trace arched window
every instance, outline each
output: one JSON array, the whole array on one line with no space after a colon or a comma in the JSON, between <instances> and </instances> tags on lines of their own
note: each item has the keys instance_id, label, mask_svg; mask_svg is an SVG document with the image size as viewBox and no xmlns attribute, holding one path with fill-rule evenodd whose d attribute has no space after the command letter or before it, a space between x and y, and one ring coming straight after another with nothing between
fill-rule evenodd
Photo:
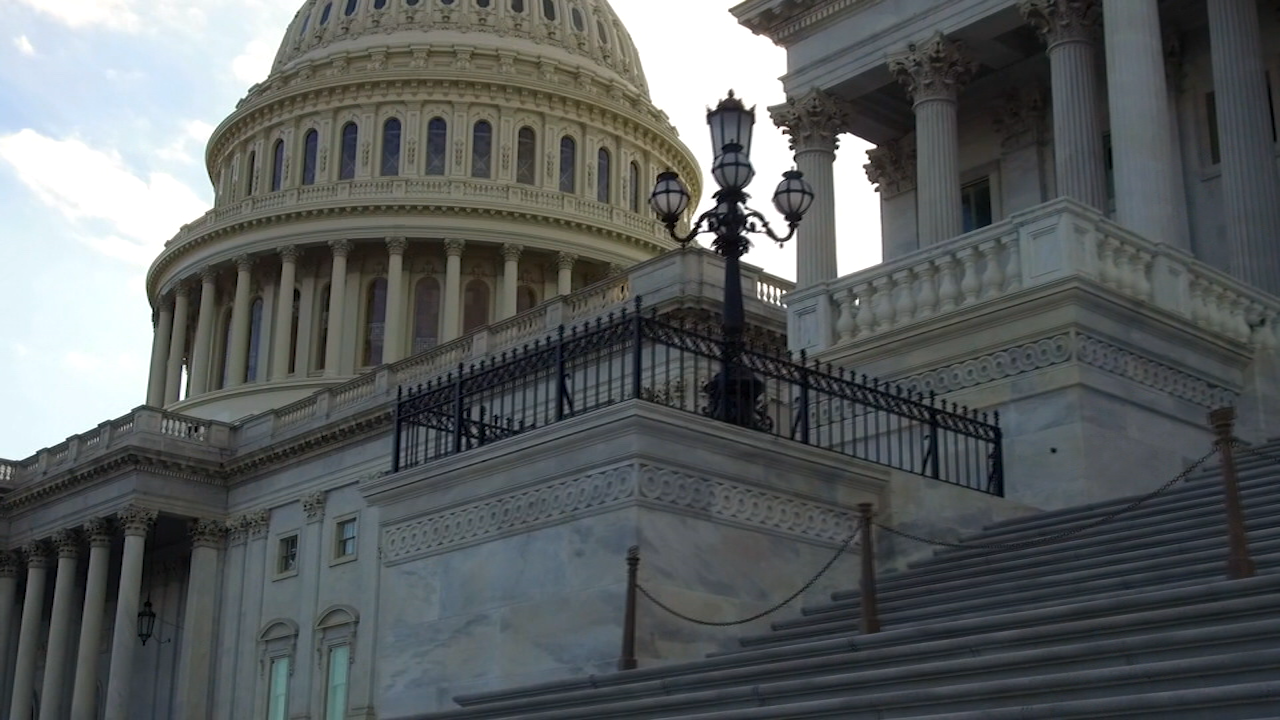
<instances>
[{"instance_id":1,"label":"arched window","mask_svg":"<svg viewBox=\"0 0 1280 720\"><path fill-rule=\"evenodd\" d=\"M585 25L583 16L580 9L576 7L571 7L571 19L573 27L578 33L585 32Z\"/></svg>"},{"instance_id":2,"label":"arched window","mask_svg":"<svg viewBox=\"0 0 1280 720\"><path fill-rule=\"evenodd\" d=\"M489 321L489 313L490 297L489 288L483 280L473 279L465 286L463 302L463 323L462 332L467 333L486 325Z\"/></svg>"},{"instance_id":3,"label":"arched window","mask_svg":"<svg viewBox=\"0 0 1280 720\"><path fill-rule=\"evenodd\" d=\"M633 161L630 164L629 172L630 194L630 211L640 213L641 201L640 169L637 163Z\"/></svg>"},{"instance_id":4,"label":"arched window","mask_svg":"<svg viewBox=\"0 0 1280 720\"><path fill-rule=\"evenodd\" d=\"M525 5L524 0L511 0L511 10L516 13L524 13L525 9Z\"/></svg>"},{"instance_id":5,"label":"arched window","mask_svg":"<svg viewBox=\"0 0 1280 720\"><path fill-rule=\"evenodd\" d=\"M311 16L309 11L304 17L299 31L298 38L300 39L304 37L309 27L310 18Z\"/></svg>"},{"instance_id":6,"label":"arched window","mask_svg":"<svg viewBox=\"0 0 1280 720\"><path fill-rule=\"evenodd\" d=\"M388 0L374 0L373 7L376 10L381 10L385 8Z\"/></svg>"},{"instance_id":7,"label":"arched window","mask_svg":"<svg viewBox=\"0 0 1280 720\"><path fill-rule=\"evenodd\" d=\"M521 127L518 135L516 173L516 182L534 186L536 182L536 160L537 152L535 131L530 127Z\"/></svg>"},{"instance_id":8,"label":"arched window","mask_svg":"<svg viewBox=\"0 0 1280 720\"><path fill-rule=\"evenodd\" d=\"M401 121L396 118L389 118L384 124L383 130L381 176L397 176L399 171L401 140Z\"/></svg>"},{"instance_id":9,"label":"arched window","mask_svg":"<svg viewBox=\"0 0 1280 720\"><path fill-rule=\"evenodd\" d=\"M446 166L447 144L447 123L443 118L435 117L428 124L428 129L426 153L426 175L444 175Z\"/></svg>"},{"instance_id":10,"label":"arched window","mask_svg":"<svg viewBox=\"0 0 1280 720\"><path fill-rule=\"evenodd\" d=\"M327 3L323 9L320 20L320 25L322 26L326 25L329 20L332 8L332 2Z\"/></svg>"},{"instance_id":11,"label":"arched window","mask_svg":"<svg viewBox=\"0 0 1280 720\"><path fill-rule=\"evenodd\" d=\"M256 170L256 151L250 151L248 155L247 166L247 170L245 179L244 194L247 197L253 195L253 183Z\"/></svg>"},{"instance_id":12,"label":"arched window","mask_svg":"<svg viewBox=\"0 0 1280 720\"><path fill-rule=\"evenodd\" d=\"M311 129L304 136L303 169L302 185L306 186L313 185L316 180L317 159L318 145L318 133L315 129Z\"/></svg>"},{"instance_id":13,"label":"arched window","mask_svg":"<svg viewBox=\"0 0 1280 720\"><path fill-rule=\"evenodd\" d=\"M478 8L486 9L490 7L490 0L476 0L476 4Z\"/></svg>"},{"instance_id":14,"label":"arched window","mask_svg":"<svg viewBox=\"0 0 1280 720\"><path fill-rule=\"evenodd\" d=\"M543 14L546 19L550 21L556 21L556 6L554 0L543 0L542 5Z\"/></svg>"},{"instance_id":15,"label":"arched window","mask_svg":"<svg viewBox=\"0 0 1280 720\"><path fill-rule=\"evenodd\" d=\"M538 304L536 291L533 287L526 285L521 285L517 291L517 313L522 313L531 309Z\"/></svg>"},{"instance_id":16,"label":"arched window","mask_svg":"<svg viewBox=\"0 0 1280 720\"><path fill-rule=\"evenodd\" d=\"M382 363L385 329L385 323L387 299L387 278L380 277L375 279L369 284L366 301L365 326L364 359L364 366L374 366Z\"/></svg>"},{"instance_id":17,"label":"arched window","mask_svg":"<svg viewBox=\"0 0 1280 720\"><path fill-rule=\"evenodd\" d=\"M602 203L607 203L611 202L611 156L608 150L604 148L600 148L598 152L597 173L597 200Z\"/></svg>"},{"instance_id":18,"label":"arched window","mask_svg":"<svg viewBox=\"0 0 1280 720\"><path fill-rule=\"evenodd\" d=\"M597 22L597 30L598 40L601 45L606 48L610 46L610 42L606 26L603 21L599 20Z\"/></svg>"},{"instance_id":19,"label":"arched window","mask_svg":"<svg viewBox=\"0 0 1280 720\"><path fill-rule=\"evenodd\" d=\"M560 148L560 176L559 187L561 191L571 193L576 191L576 142L571 136L564 136L561 141Z\"/></svg>"},{"instance_id":20,"label":"arched window","mask_svg":"<svg viewBox=\"0 0 1280 720\"><path fill-rule=\"evenodd\" d=\"M472 176L479 178L490 178L492 161L492 125L487 121L482 120L475 123L473 131L472 156Z\"/></svg>"},{"instance_id":21,"label":"arched window","mask_svg":"<svg viewBox=\"0 0 1280 720\"><path fill-rule=\"evenodd\" d=\"M314 335L316 340L314 349L315 365L315 370L320 371L326 369L327 357L327 342L329 326L329 312L331 288L327 282L319 294L319 300L315 308L316 325Z\"/></svg>"},{"instance_id":22,"label":"arched window","mask_svg":"<svg viewBox=\"0 0 1280 720\"><path fill-rule=\"evenodd\" d=\"M424 277L416 284L414 300L413 341L412 352L416 354L436 346L439 341L440 309L441 288L438 280L433 277Z\"/></svg>"},{"instance_id":23,"label":"arched window","mask_svg":"<svg viewBox=\"0 0 1280 720\"><path fill-rule=\"evenodd\" d=\"M324 671L323 720L344 720L349 714L349 684L356 632L359 619L355 609L348 606L334 606L325 612L316 626L317 645L324 654Z\"/></svg>"},{"instance_id":24,"label":"arched window","mask_svg":"<svg viewBox=\"0 0 1280 720\"><path fill-rule=\"evenodd\" d=\"M246 382L254 382L260 379L258 375L258 361L261 348L262 331L263 301L260 297L254 300L250 309L250 321L249 338L246 361Z\"/></svg>"},{"instance_id":25,"label":"arched window","mask_svg":"<svg viewBox=\"0 0 1280 720\"><path fill-rule=\"evenodd\" d=\"M358 138L358 126L353 122L349 122L343 127L341 137L341 147L339 171L339 180L345 180L354 178L356 169Z\"/></svg>"},{"instance_id":26,"label":"arched window","mask_svg":"<svg viewBox=\"0 0 1280 720\"><path fill-rule=\"evenodd\" d=\"M277 192L281 190L283 185L285 146L283 140L277 140L274 146L271 187L271 192Z\"/></svg>"},{"instance_id":27,"label":"arched window","mask_svg":"<svg viewBox=\"0 0 1280 720\"><path fill-rule=\"evenodd\" d=\"M347 0L346 5L344 11L344 15L349 17L353 15L357 8L358 4L358 0Z\"/></svg>"}]
</instances>

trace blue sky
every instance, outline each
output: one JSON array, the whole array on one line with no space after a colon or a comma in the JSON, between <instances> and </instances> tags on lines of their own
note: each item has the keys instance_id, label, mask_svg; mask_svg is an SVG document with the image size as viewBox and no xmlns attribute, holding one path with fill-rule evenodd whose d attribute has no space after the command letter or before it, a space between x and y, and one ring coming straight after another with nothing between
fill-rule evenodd
<instances>
[{"instance_id":1,"label":"blue sky","mask_svg":"<svg viewBox=\"0 0 1280 720\"><path fill-rule=\"evenodd\" d=\"M202 152L209 135L251 84L265 78L281 36L302 0L0 0L0 273L0 458L18 459L127 412L144 401L151 340L150 308L142 284L148 263L182 224L203 214L213 200ZM611 0L639 47L656 105L666 111L698 158L708 160L704 110L732 87L750 104L760 105L753 159L758 169L758 193L791 164L786 140L774 130L763 107L784 100L777 78L785 72L785 52L735 24L725 0ZM837 191L851 202L841 205L838 224L861 229L857 238L841 243L841 271L848 272L878 260L877 200L862 174L866 145L848 137L839 153ZM762 244L746 259L784 277L794 277L794 249ZM732 71L713 71L712 62L730 56Z\"/></svg>"}]
</instances>

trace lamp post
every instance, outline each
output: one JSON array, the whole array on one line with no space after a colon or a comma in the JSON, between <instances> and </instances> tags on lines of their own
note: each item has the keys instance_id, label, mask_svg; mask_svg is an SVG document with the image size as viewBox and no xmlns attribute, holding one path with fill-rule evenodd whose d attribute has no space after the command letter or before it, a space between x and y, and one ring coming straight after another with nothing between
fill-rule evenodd
<instances>
[{"instance_id":1,"label":"lamp post","mask_svg":"<svg viewBox=\"0 0 1280 720\"><path fill-rule=\"evenodd\" d=\"M763 234L780 244L793 238L800 221L813 202L814 192L798 170L787 171L772 195L773 205L789 224L786 234L778 236L761 213L746 206L750 196L745 192L755 173L749 158L755 115L731 92L707 116L715 156L712 166L712 175L720 189L714 194L715 206L698 217L687 234L677 233L676 226L692 199L677 173L670 171L659 174L649 203L675 241L685 246L701 234L714 233L713 249L725 259L722 364L720 373L705 386L710 401L707 413L718 419L746 427L759 427L766 422L763 413L757 411L757 402L764 389L762 381L740 363L745 323L739 259L750 249L749 234Z\"/></svg>"}]
</instances>

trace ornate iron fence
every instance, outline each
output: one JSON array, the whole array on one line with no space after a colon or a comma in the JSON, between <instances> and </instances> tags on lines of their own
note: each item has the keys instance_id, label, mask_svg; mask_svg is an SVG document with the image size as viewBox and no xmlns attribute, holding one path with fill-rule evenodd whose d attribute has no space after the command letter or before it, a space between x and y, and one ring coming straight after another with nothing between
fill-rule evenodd
<instances>
[{"instance_id":1,"label":"ornate iron fence","mask_svg":"<svg viewBox=\"0 0 1280 720\"><path fill-rule=\"evenodd\" d=\"M730 347L708 327L641 313L637 308L571 328L561 327L556 335L467 367L461 367L424 385L400 389L395 422L393 471L398 471L491 443L627 400L638 399L708 416L785 438L991 494L1003 495L1002 437L998 414L979 413L933 397L913 396L897 387L835 369L751 343ZM748 392L746 402L725 401L726 396Z\"/></svg>"}]
</instances>

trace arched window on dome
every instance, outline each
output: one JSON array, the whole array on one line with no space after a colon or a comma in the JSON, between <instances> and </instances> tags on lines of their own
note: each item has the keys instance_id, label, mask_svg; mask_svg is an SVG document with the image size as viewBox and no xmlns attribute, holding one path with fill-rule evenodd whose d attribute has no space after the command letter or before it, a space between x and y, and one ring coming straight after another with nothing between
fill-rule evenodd
<instances>
[{"instance_id":1,"label":"arched window on dome","mask_svg":"<svg viewBox=\"0 0 1280 720\"><path fill-rule=\"evenodd\" d=\"M389 118L384 124L383 130L382 147L381 176L399 176L402 125L400 120L396 118Z\"/></svg>"},{"instance_id":2,"label":"arched window on dome","mask_svg":"<svg viewBox=\"0 0 1280 720\"><path fill-rule=\"evenodd\" d=\"M515 13L522 14L525 12L525 4L524 0L511 0L510 6L512 11Z\"/></svg>"},{"instance_id":3,"label":"arched window on dome","mask_svg":"<svg viewBox=\"0 0 1280 720\"><path fill-rule=\"evenodd\" d=\"M490 0L476 0L476 4L478 8L484 9L488 9L491 4Z\"/></svg>"},{"instance_id":4,"label":"arched window on dome","mask_svg":"<svg viewBox=\"0 0 1280 720\"><path fill-rule=\"evenodd\" d=\"M310 12L308 12L304 17L298 34L298 38L301 39L305 36L307 31L309 27L309 23L311 18Z\"/></svg>"},{"instance_id":5,"label":"arched window on dome","mask_svg":"<svg viewBox=\"0 0 1280 720\"><path fill-rule=\"evenodd\" d=\"M415 287L412 352L416 354L435 347L439 341L441 290L439 281L433 277L424 277L418 281Z\"/></svg>"},{"instance_id":6,"label":"arched window on dome","mask_svg":"<svg viewBox=\"0 0 1280 720\"><path fill-rule=\"evenodd\" d=\"M580 33L585 32L585 22L581 10L575 6L571 8L571 20L574 30Z\"/></svg>"},{"instance_id":7,"label":"arched window on dome","mask_svg":"<svg viewBox=\"0 0 1280 720\"><path fill-rule=\"evenodd\" d=\"M556 21L556 5L554 0L542 0L542 10L545 18L550 21Z\"/></svg>"},{"instance_id":8,"label":"arched window on dome","mask_svg":"<svg viewBox=\"0 0 1280 720\"><path fill-rule=\"evenodd\" d=\"M318 131L314 129L310 129L304 136L304 141L302 179L302 184L305 186L313 185L316 181L316 176L318 145Z\"/></svg>"},{"instance_id":9,"label":"arched window on dome","mask_svg":"<svg viewBox=\"0 0 1280 720\"><path fill-rule=\"evenodd\" d=\"M347 0L346 5L344 11L344 15L348 17L352 16L355 13L358 6L358 0Z\"/></svg>"},{"instance_id":10,"label":"arched window on dome","mask_svg":"<svg viewBox=\"0 0 1280 720\"><path fill-rule=\"evenodd\" d=\"M426 155L426 175L444 175L446 167L447 145L447 123L443 118L435 117L428 124Z\"/></svg>"},{"instance_id":11,"label":"arched window on dome","mask_svg":"<svg viewBox=\"0 0 1280 720\"><path fill-rule=\"evenodd\" d=\"M323 28L328 23L332 9L332 2L328 2L324 7L321 14L320 20L320 24Z\"/></svg>"},{"instance_id":12,"label":"arched window on dome","mask_svg":"<svg viewBox=\"0 0 1280 720\"><path fill-rule=\"evenodd\" d=\"M254 186L254 178L256 171L256 151L250 151L248 155L247 164L247 170L245 179L244 192L245 197L249 197L253 194Z\"/></svg>"},{"instance_id":13,"label":"arched window on dome","mask_svg":"<svg viewBox=\"0 0 1280 720\"><path fill-rule=\"evenodd\" d=\"M376 10L383 10L387 4L387 0L374 0L373 7Z\"/></svg>"},{"instance_id":14,"label":"arched window on dome","mask_svg":"<svg viewBox=\"0 0 1280 720\"><path fill-rule=\"evenodd\" d=\"M533 128L526 126L521 128L518 134L517 150L516 181L523 184L536 185L536 161L537 155L536 134Z\"/></svg>"},{"instance_id":15,"label":"arched window on dome","mask_svg":"<svg viewBox=\"0 0 1280 720\"><path fill-rule=\"evenodd\" d=\"M356 170L358 138L358 126L353 122L349 122L343 127L341 135L341 146L339 170L339 180L346 180L354 178Z\"/></svg>"},{"instance_id":16,"label":"arched window on dome","mask_svg":"<svg viewBox=\"0 0 1280 720\"><path fill-rule=\"evenodd\" d=\"M516 313L522 313L535 307L538 303L536 290L532 286L526 285L521 285L517 290L517 304Z\"/></svg>"},{"instance_id":17,"label":"arched window on dome","mask_svg":"<svg viewBox=\"0 0 1280 720\"><path fill-rule=\"evenodd\" d=\"M284 141L281 139L275 142L273 150L271 192L277 192L283 188L285 147Z\"/></svg>"},{"instance_id":18,"label":"arched window on dome","mask_svg":"<svg viewBox=\"0 0 1280 720\"><path fill-rule=\"evenodd\" d=\"M597 165L597 186L596 191L597 201L603 203L611 203L611 156L608 150L604 148L600 148L598 152Z\"/></svg>"},{"instance_id":19,"label":"arched window on dome","mask_svg":"<svg viewBox=\"0 0 1280 720\"><path fill-rule=\"evenodd\" d=\"M249 338L246 361L246 377L245 382L255 382L259 380L258 374L260 352L262 348L262 324L264 303L262 297L254 298L250 311L250 321Z\"/></svg>"},{"instance_id":20,"label":"arched window on dome","mask_svg":"<svg viewBox=\"0 0 1280 720\"><path fill-rule=\"evenodd\" d=\"M419 4L419 0L405 0L405 5L411 7L413 7Z\"/></svg>"},{"instance_id":21,"label":"arched window on dome","mask_svg":"<svg viewBox=\"0 0 1280 720\"><path fill-rule=\"evenodd\" d=\"M314 370L322 371L326 368L327 358L327 342L329 326L329 311L331 288L329 283L325 283L317 297L318 301L314 307L315 326L313 334L315 341L313 349L313 356L315 360Z\"/></svg>"},{"instance_id":22,"label":"arched window on dome","mask_svg":"<svg viewBox=\"0 0 1280 720\"><path fill-rule=\"evenodd\" d=\"M562 192L574 193L576 188L576 142L571 136L563 136L560 145L560 174L559 187Z\"/></svg>"},{"instance_id":23,"label":"arched window on dome","mask_svg":"<svg viewBox=\"0 0 1280 720\"><path fill-rule=\"evenodd\" d=\"M487 121L482 120L475 123L473 130L472 153L472 176L479 178L490 178L492 174L492 125Z\"/></svg>"},{"instance_id":24,"label":"arched window on dome","mask_svg":"<svg viewBox=\"0 0 1280 720\"><path fill-rule=\"evenodd\" d=\"M489 322L490 293L488 285L481 279L473 279L465 285L463 301L463 315L462 332L467 333L484 326Z\"/></svg>"},{"instance_id":25,"label":"arched window on dome","mask_svg":"<svg viewBox=\"0 0 1280 720\"><path fill-rule=\"evenodd\" d=\"M363 362L364 366L375 366L382 363L385 332L385 323L387 299L387 281L385 277L379 277L371 281L367 290L365 316L365 330Z\"/></svg>"},{"instance_id":26,"label":"arched window on dome","mask_svg":"<svg viewBox=\"0 0 1280 720\"><path fill-rule=\"evenodd\" d=\"M601 46L608 48L610 45L610 41L605 23L601 20L597 20L597 31L598 41Z\"/></svg>"},{"instance_id":27,"label":"arched window on dome","mask_svg":"<svg viewBox=\"0 0 1280 720\"><path fill-rule=\"evenodd\" d=\"M634 161L630 163L629 172L630 198L630 210L638 214L641 210L641 190L640 169L638 164Z\"/></svg>"}]
</instances>

